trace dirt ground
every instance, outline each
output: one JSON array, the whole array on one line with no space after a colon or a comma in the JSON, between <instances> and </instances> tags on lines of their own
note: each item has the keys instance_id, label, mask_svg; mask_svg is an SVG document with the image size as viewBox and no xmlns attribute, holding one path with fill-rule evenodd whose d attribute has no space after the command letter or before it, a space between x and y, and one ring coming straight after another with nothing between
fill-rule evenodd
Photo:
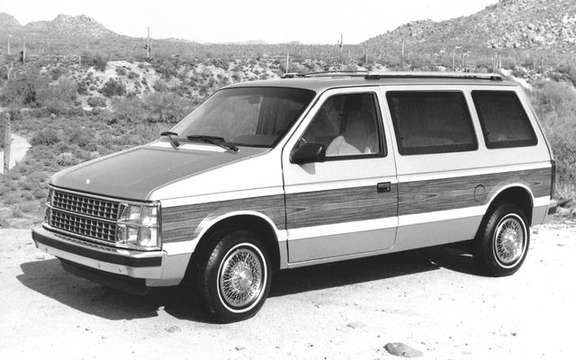
<instances>
[{"instance_id":1,"label":"dirt ground","mask_svg":"<svg viewBox=\"0 0 576 360\"><path fill-rule=\"evenodd\" d=\"M253 359L393 359L383 347L389 342L402 342L422 352L424 359L573 359L576 310L576 222L544 225L534 229L530 251L522 269L513 276L505 278L480 277L464 250L452 247L398 254L289 271L276 276L271 295L260 313L246 321L226 325L208 324L194 301L186 301L179 289L163 289L145 297L129 296L70 275L61 268L58 260L42 253L34 247L29 230L0 230L0 359L56 358L63 359Z\"/></svg>"}]
</instances>

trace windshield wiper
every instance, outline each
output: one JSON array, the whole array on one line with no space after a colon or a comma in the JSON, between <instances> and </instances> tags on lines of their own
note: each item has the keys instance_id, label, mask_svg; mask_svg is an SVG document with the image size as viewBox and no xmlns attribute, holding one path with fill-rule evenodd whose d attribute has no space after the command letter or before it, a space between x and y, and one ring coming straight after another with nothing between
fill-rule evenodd
<instances>
[{"instance_id":1,"label":"windshield wiper","mask_svg":"<svg viewBox=\"0 0 576 360\"><path fill-rule=\"evenodd\" d=\"M178 136L178 134L174 132L169 131L168 131L161 132L160 136L167 136L169 139L171 146L177 151L180 145L180 144L176 137Z\"/></svg>"},{"instance_id":2,"label":"windshield wiper","mask_svg":"<svg viewBox=\"0 0 576 360\"><path fill-rule=\"evenodd\" d=\"M229 150L236 152L238 151L238 147L233 144L226 142L224 138L215 136L203 135L189 135L186 139L193 141L201 141L216 145L226 149Z\"/></svg>"}]
</instances>

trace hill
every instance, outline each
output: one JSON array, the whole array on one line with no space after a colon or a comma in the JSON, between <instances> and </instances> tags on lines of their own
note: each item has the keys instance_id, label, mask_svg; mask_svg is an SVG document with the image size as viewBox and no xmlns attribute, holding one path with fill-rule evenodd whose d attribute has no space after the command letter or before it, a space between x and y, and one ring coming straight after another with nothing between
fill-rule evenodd
<instances>
[{"instance_id":1,"label":"hill","mask_svg":"<svg viewBox=\"0 0 576 360\"><path fill-rule=\"evenodd\" d=\"M576 2L572 0L501 0L496 4L492 5L473 15L437 22L425 20L408 23L388 32L370 39L362 43L369 48L382 50L391 46L399 47L404 40L406 46L418 46L421 50L440 51L459 46L471 49L510 49L553 50L564 52L573 51L576 44Z\"/></svg>"}]
</instances>

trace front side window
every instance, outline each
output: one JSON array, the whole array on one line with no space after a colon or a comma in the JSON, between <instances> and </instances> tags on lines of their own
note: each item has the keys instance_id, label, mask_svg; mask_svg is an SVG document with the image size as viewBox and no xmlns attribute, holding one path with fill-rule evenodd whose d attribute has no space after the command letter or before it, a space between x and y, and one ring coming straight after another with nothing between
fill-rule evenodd
<instances>
[{"instance_id":1,"label":"front side window","mask_svg":"<svg viewBox=\"0 0 576 360\"><path fill-rule=\"evenodd\" d=\"M448 91L429 92L425 91L420 92L399 91L387 93L387 99L393 122L399 151L401 155L411 155L470 151L478 149L477 142L473 126L464 95L460 92Z\"/></svg>"},{"instance_id":2,"label":"front side window","mask_svg":"<svg viewBox=\"0 0 576 360\"><path fill-rule=\"evenodd\" d=\"M217 92L170 130L183 137L199 135L221 137L227 142L238 145L262 147L270 147L275 145L294 123L306 108L314 97L315 93L309 90L292 88L283 88L248 87L223 89Z\"/></svg>"},{"instance_id":3,"label":"front side window","mask_svg":"<svg viewBox=\"0 0 576 360\"><path fill-rule=\"evenodd\" d=\"M371 155L375 156L384 155L383 147L380 140L381 138L375 94L371 93L357 93L336 95L329 97L323 104L312 120L302 137L299 143L316 143L325 146L327 159L356 156Z\"/></svg>"},{"instance_id":4,"label":"front side window","mask_svg":"<svg viewBox=\"0 0 576 360\"><path fill-rule=\"evenodd\" d=\"M528 117L515 92L511 91L472 91L472 95L482 128L487 148L491 149L498 148L529 146L537 144L537 139Z\"/></svg>"}]
</instances>

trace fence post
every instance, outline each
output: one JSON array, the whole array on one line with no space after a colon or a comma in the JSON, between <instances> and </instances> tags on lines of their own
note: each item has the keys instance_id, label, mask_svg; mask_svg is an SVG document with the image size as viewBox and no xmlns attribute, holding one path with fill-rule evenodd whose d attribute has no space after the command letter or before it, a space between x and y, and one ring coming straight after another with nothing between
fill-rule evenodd
<instances>
[{"instance_id":1,"label":"fence post","mask_svg":"<svg viewBox=\"0 0 576 360\"><path fill-rule=\"evenodd\" d=\"M10 113L5 111L3 115L4 121L3 120L4 132L4 163L3 165L4 175L7 176L9 172L10 168L10 162L11 138Z\"/></svg>"}]
</instances>

